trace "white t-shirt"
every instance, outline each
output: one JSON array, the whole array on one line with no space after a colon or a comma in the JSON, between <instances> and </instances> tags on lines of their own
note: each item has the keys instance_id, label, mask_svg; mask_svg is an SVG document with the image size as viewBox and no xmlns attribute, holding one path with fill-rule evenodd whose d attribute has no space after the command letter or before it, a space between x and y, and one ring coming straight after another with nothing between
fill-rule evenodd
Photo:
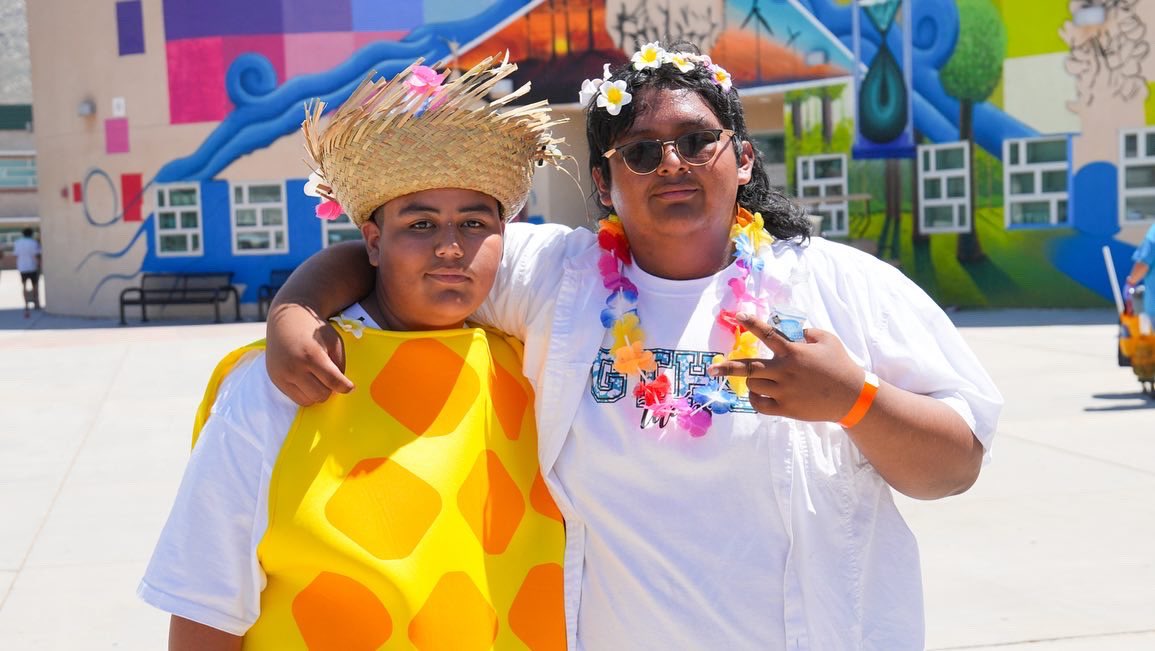
<instances>
[{"instance_id":1,"label":"white t-shirt","mask_svg":"<svg viewBox=\"0 0 1155 651\"><path fill-rule=\"evenodd\" d=\"M16 269L20 272L28 273L38 271L40 267L38 256L41 255L41 245L37 240L27 237L23 237L13 242L13 252L16 258Z\"/></svg>"},{"instance_id":2,"label":"white t-shirt","mask_svg":"<svg viewBox=\"0 0 1155 651\"><path fill-rule=\"evenodd\" d=\"M723 640L728 648L785 648L782 586L788 542L768 468L773 432L743 398L730 414L714 415L708 434L694 439L674 424L647 419L648 428L641 428L644 413L632 395L638 376L627 379L612 370L611 337L607 332L573 425L555 466L560 483L588 525L577 637L587 649L630 649L715 648ZM702 280L672 281L653 276L633 267L628 276L639 288L638 311L647 349L653 351L661 371L672 381L672 395L685 395L691 386L706 384L705 370L716 353L727 354L734 338L713 323L720 296L731 292L725 282L737 275L734 267Z\"/></svg>"},{"instance_id":3,"label":"white t-shirt","mask_svg":"<svg viewBox=\"0 0 1155 651\"><path fill-rule=\"evenodd\" d=\"M244 635L260 615L260 595L265 586L265 575L257 559L256 549L267 528L269 482L274 464L299 408L274 386L266 370L263 350L245 356L224 379L208 419L192 452L172 510L138 588L140 598L151 605L172 614L239 636ZM358 303L344 310L343 318L364 320L367 327L378 327Z\"/></svg>"}]
</instances>

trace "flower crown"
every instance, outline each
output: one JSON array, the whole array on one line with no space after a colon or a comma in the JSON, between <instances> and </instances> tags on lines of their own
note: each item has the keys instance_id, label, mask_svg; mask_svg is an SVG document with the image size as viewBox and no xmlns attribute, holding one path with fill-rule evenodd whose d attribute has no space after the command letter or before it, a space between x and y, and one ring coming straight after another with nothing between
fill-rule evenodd
<instances>
[{"instance_id":1,"label":"flower crown","mask_svg":"<svg viewBox=\"0 0 1155 651\"><path fill-rule=\"evenodd\" d=\"M635 70L650 68L656 69L663 65L672 65L683 73L688 73L697 66L701 66L711 73L711 80L726 93L732 88L732 77L723 67L713 63L710 56L678 51L668 51L661 47L658 42L650 42L633 54L630 60ZM618 115L622 107L633 101L626 80L611 81L612 74L608 63L603 66L603 79L588 79L583 81L579 95L579 102L586 107L596 95L598 108L603 108L611 115Z\"/></svg>"}]
</instances>

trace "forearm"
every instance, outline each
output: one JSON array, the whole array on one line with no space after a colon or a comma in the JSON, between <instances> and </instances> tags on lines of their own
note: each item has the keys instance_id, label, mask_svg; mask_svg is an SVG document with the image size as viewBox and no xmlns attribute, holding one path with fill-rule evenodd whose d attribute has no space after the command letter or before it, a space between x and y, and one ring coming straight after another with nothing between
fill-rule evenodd
<instances>
[{"instance_id":1,"label":"forearm","mask_svg":"<svg viewBox=\"0 0 1155 651\"><path fill-rule=\"evenodd\" d=\"M857 447L891 486L904 494L917 499L936 499L964 492L974 483L978 476L983 454L982 446L962 417L945 403L930 397L909 392L883 382L873 404L859 423L848 430Z\"/></svg>"},{"instance_id":2,"label":"forearm","mask_svg":"<svg viewBox=\"0 0 1155 651\"><path fill-rule=\"evenodd\" d=\"M1150 267L1146 262L1136 262L1127 278L1127 282L1133 285L1140 284L1148 274Z\"/></svg>"},{"instance_id":3,"label":"forearm","mask_svg":"<svg viewBox=\"0 0 1155 651\"><path fill-rule=\"evenodd\" d=\"M305 260L291 275L285 284L276 294L270 308L270 315L282 305L301 305L311 310L322 319L335 315L342 309L366 296L372 289L372 281L376 274L369 262L363 242L346 242L324 249Z\"/></svg>"},{"instance_id":4,"label":"forearm","mask_svg":"<svg viewBox=\"0 0 1155 651\"><path fill-rule=\"evenodd\" d=\"M238 651L242 648L243 638L173 615L170 621L169 642L169 651Z\"/></svg>"}]
</instances>

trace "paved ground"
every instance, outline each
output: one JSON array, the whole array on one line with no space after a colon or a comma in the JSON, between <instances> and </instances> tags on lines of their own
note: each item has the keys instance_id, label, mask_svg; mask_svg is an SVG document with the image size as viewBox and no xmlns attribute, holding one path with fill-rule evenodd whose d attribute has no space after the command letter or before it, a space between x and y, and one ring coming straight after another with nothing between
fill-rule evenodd
<instances>
[{"instance_id":1,"label":"paved ground","mask_svg":"<svg viewBox=\"0 0 1155 651\"><path fill-rule=\"evenodd\" d=\"M962 496L934 503L899 502L922 546L928 611L928 646L933 649L994 649L1056 651L1155 649L1155 403L1142 397L1129 370L1115 367L1113 314L1104 312L1011 311L955 314L966 336L1004 391L1008 404L996 442L995 459L974 489ZM215 325L185 321L121 328L112 322L35 315L25 321L18 307L14 273L0 273L0 589L0 649L16 651L48 649L154 649L162 647L168 618L136 601L133 591L174 494L187 451L189 423L205 379L216 359L236 345L262 336L261 323Z\"/></svg>"}]
</instances>

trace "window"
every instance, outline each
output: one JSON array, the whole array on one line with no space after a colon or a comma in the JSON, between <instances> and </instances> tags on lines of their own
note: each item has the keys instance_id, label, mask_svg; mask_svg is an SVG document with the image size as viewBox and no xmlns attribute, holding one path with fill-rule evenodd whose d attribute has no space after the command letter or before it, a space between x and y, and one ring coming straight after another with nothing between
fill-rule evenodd
<instances>
[{"instance_id":1,"label":"window","mask_svg":"<svg viewBox=\"0 0 1155 651\"><path fill-rule=\"evenodd\" d=\"M347 215L342 214L340 217L334 220L322 220L323 228L323 246L327 247L337 243L346 241L359 240L361 236L360 230L353 224Z\"/></svg>"},{"instance_id":2,"label":"window","mask_svg":"<svg viewBox=\"0 0 1155 651\"><path fill-rule=\"evenodd\" d=\"M781 190L786 186L786 166L785 137L784 133L764 133L762 134L751 134L750 139L763 157L763 166L772 187Z\"/></svg>"},{"instance_id":3,"label":"window","mask_svg":"<svg viewBox=\"0 0 1155 651\"><path fill-rule=\"evenodd\" d=\"M1068 138L1064 136L1038 138L1010 139L1004 141L1003 150L1004 172L1004 213L1006 226L1038 225L1051 226L1064 225L1069 222L1068 207L1068 180L1070 169L1068 158Z\"/></svg>"},{"instance_id":4,"label":"window","mask_svg":"<svg viewBox=\"0 0 1155 651\"><path fill-rule=\"evenodd\" d=\"M237 183L232 186L233 198L232 207L233 241L233 254L255 254L284 253L288 251L288 236L283 184L274 183Z\"/></svg>"},{"instance_id":5,"label":"window","mask_svg":"<svg viewBox=\"0 0 1155 651\"><path fill-rule=\"evenodd\" d=\"M158 256L186 256L202 254L202 239L201 214L199 200L199 187L195 185L161 185L156 189L156 250Z\"/></svg>"},{"instance_id":6,"label":"window","mask_svg":"<svg viewBox=\"0 0 1155 651\"><path fill-rule=\"evenodd\" d=\"M1121 131L1121 148L1119 182L1119 199L1121 214L1121 225L1134 223L1155 221L1155 128Z\"/></svg>"},{"instance_id":7,"label":"window","mask_svg":"<svg viewBox=\"0 0 1155 651\"><path fill-rule=\"evenodd\" d=\"M810 212L822 218L821 232L825 235L848 235L848 204L845 198L847 194L847 158L845 154L830 154L832 155L799 156L796 163L799 203L814 207ZM831 202L822 201L825 197L837 197L842 199Z\"/></svg>"},{"instance_id":8,"label":"window","mask_svg":"<svg viewBox=\"0 0 1155 651\"><path fill-rule=\"evenodd\" d=\"M0 152L0 190L35 190L37 186L37 168L35 154L30 152Z\"/></svg>"},{"instance_id":9,"label":"window","mask_svg":"<svg viewBox=\"0 0 1155 651\"><path fill-rule=\"evenodd\" d=\"M917 159L919 167L919 217L922 233L962 233L968 231L970 215L969 176L970 155L967 141L933 145L920 145L917 149Z\"/></svg>"}]
</instances>

